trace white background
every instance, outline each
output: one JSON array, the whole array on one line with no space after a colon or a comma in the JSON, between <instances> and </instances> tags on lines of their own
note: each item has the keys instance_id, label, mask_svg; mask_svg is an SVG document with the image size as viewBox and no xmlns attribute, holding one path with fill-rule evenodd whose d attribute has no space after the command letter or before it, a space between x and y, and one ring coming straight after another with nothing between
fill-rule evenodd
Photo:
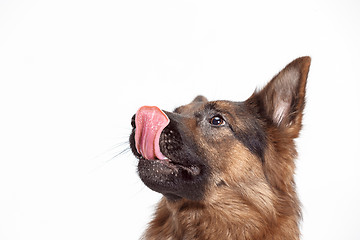
<instances>
[{"instance_id":1,"label":"white background","mask_svg":"<svg viewBox=\"0 0 360 240\"><path fill-rule=\"evenodd\" d=\"M308 81L307 104L302 134L298 142L299 155L296 179L304 215L302 230L304 240L333 239L360 240L360 165L359 161L360 135L360 2L355 0L323 1L173 1L167 0L137 1L81 0L43 1L0 0L0 240L34 239L39 240L75 239L138 239L149 220L160 195L147 189L138 178L136 171L137 162L129 151L115 156L127 148L131 117L141 105L155 105L168 110L190 101L199 93L211 99L246 100L256 87L261 87L288 63L299 56L310 55L313 59Z\"/></svg>"}]
</instances>

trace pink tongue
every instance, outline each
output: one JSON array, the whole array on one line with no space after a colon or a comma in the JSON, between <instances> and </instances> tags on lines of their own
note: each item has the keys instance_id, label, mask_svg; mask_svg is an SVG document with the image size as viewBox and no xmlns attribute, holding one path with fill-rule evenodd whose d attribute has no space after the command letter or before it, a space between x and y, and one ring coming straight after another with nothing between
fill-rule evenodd
<instances>
[{"instance_id":1,"label":"pink tongue","mask_svg":"<svg viewBox=\"0 0 360 240\"><path fill-rule=\"evenodd\" d=\"M168 125L170 121L166 114L157 107L153 106L143 106L137 111L135 119L136 128L135 133L135 138L136 148L138 152L146 159L151 160L158 159L162 160L166 158L160 151L160 147L159 143L160 135L163 129Z\"/></svg>"}]
</instances>

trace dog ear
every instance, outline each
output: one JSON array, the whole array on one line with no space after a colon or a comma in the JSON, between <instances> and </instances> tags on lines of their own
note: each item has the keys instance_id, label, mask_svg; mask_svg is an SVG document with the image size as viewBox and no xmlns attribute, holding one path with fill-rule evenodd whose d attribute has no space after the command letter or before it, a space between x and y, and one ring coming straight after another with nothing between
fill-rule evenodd
<instances>
[{"instance_id":1,"label":"dog ear","mask_svg":"<svg viewBox=\"0 0 360 240\"><path fill-rule=\"evenodd\" d=\"M295 60L289 64L279 73L261 90L254 93L252 97L250 97L248 101L251 105L255 104L259 113L273 124L280 128L284 127L292 129L296 126L297 134L301 127L302 116L305 103L305 96L307 77L311 61L311 57L302 57Z\"/></svg>"},{"instance_id":2,"label":"dog ear","mask_svg":"<svg viewBox=\"0 0 360 240\"><path fill-rule=\"evenodd\" d=\"M208 102L207 98L201 95L199 95L192 101L193 103L198 102L204 102L202 103Z\"/></svg>"}]
</instances>

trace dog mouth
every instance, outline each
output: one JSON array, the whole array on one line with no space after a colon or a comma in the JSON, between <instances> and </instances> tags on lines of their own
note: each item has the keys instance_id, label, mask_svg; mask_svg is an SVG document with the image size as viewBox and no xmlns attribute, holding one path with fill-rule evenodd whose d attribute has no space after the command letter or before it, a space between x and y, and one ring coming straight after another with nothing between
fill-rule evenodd
<instances>
[{"instance_id":1,"label":"dog mouth","mask_svg":"<svg viewBox=\"0 0 360 240\"><path fill-rule=\"evenodd\" d=\"M165 128L169 125L170 121L169 117L161 110L157 107L143 106L136 113L134 121L134 143L136 150L135 154L140 161L139 166L147 167L147 171L152 171L151 175L160 174L172 175L176 177L180 175L187 179L191 179L191 176L197 176L201 172L200 167L194 164L184 163L188 161L180 161L181 157L177 157L175 153L177 148L172 144L179 145L178 140L179 136L171 137L175 131Z\"/></svg>"},{"instance_id":2,"label":"dog mouth","mask_svg":"<svg viewBox=\"0 0 360 240\"><path fill-rule=\"evenodd\" d=\"M177 162L174 161L168 158L160 159L149 160L145 158L141 155L139 155L138 158L140 162L139 166L144 165L150 165L151 167L152 168L147 168L147 172L148 171L156 172L158 174L173 175L176 177L180 176L180 175L184 177L184 175L186 179L190 179L190 176L199 176L201 171L199 166L193 165L185 165L181 163Z\"/></svg>"}]
</instances>

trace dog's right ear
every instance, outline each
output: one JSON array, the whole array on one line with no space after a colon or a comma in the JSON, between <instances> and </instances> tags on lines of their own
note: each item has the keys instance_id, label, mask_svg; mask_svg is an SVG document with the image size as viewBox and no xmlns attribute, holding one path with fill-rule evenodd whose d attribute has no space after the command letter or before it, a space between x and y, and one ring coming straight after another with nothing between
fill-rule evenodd
<instances>
[{"instance_id":1,"label":"dog's right ear","mask_svg":"<svg viewBox=\"0 0 360 240\"><path fill-rule=\"evenodd\" d=\"M305 95L307 78L311 60L310 57L302 57L295 60L289 64L278 74L261 90L254 93L246 102L256 108L258 113L270 123L279 128L286 129L295 134L296 137L301 127L302 116L305 103Z\"/></svg>"},{"instance_id":2,"label":"dog's right ear","mask_svg":"<svg viewBox=\"0 0 360 240\"><path fill-rule=\"evenodd\" d=\"M202 102L203 103L208 102L207 98L201 95L198 95L192 102L194 103L199 102L197 103Z\"/></svg>"}]
</instances>

